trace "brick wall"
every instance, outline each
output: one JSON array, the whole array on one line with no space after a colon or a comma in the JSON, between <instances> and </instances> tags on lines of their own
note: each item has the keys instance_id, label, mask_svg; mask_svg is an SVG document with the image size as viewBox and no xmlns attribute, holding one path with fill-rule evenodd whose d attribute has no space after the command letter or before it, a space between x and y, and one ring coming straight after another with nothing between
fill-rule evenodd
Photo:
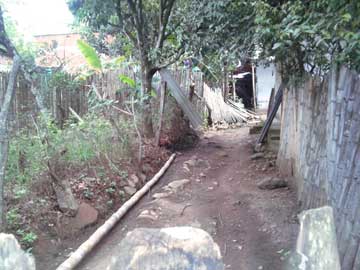
<instances>
[{"instance_id":1,"label":"brick wall","mask_svg":"<svg viewBox=\"0 0 360 270\"><path fill-rule=\"evenodd\" d=\"M283 173L293 175L296 180L294 184L297 188L300 203L303 209L313 208L328 204L334 208L339 251L343 270L360 270L360 75L343 67L339 70L334 68L324 80L308 78L302 86L290 87L284 96L282 107L281 141L278 159L278 165Z\"/></svg>"}]
</instances>

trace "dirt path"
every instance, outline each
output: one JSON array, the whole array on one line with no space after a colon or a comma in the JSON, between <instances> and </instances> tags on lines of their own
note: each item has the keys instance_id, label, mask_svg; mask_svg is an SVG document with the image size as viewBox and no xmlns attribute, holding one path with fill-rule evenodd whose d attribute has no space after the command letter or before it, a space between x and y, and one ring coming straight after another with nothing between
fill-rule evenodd
<instances>
[{"instance_id":1,"label":"dirt path","mask_svg":"<svg viewBox=\"0 0 360 270\"><path fill-rule=\"evenodd\" d=\"M197 147L178 156L174 163L152 192L141 201L117 226L109 236L92 252L78 269L83 269L101 270L106 268L112 256L116 256L116 247L127 232L137 227L162 227L188 225L202 228L210 233L218 244L222 252L226 269L242 270L263 269L277 270L282 268L281 250L285 251L291 248L294 243L298 227L295 221L296 205L294 192L287 188L268 191L258 189L256 183L265 177L276 175L276 168L268 167L265 159L250 161L250 155L252 154L251 143L256 137L248 135L248 128L211 132L207 134ZM165 192L161 189L170 182L188 178L190 182L169 197L158 199L152 199L153 195L160 192ZM149 217L141 218L137 216L145 210Z\"/></svg>"}]
</instances>

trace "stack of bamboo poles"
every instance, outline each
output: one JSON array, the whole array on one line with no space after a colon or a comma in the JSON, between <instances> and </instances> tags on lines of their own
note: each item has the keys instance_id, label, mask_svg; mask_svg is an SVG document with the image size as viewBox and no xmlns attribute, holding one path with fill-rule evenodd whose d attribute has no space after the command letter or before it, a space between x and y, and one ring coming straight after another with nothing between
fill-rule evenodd
<instances>
[{"instance_id":1,"label":"stack of bamboo poles","mask_svg":"<svg viewBox=\"0 0 360 270\"><path fill-rule=\"evenodd\" d=\"M204 84L204 98L210 112L213 123L218 123L225 122L229 124L232 124L240 122L251 123L257 122L259 118L256 114L244 108L238 103L228 100L225 102L220 89L211 89L208 85Z\"/></svg>"}]
</instances>

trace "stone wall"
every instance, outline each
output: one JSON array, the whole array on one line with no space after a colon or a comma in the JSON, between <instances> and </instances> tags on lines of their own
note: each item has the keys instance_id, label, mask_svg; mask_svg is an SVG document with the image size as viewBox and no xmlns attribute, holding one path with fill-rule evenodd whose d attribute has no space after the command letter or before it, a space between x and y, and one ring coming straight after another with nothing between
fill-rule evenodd
<instances>
[{"instance_id":1,"label":"stone wall","mask_svg":"<svg viewBox=\"0 0 360 270\"><path fill-rule=\"evenodd\" d=\"M278 164L282 173L293 175L295 180L294 185L298 191L299 200L302 209L316 208L325 205L333 206L334 212L340 258L343 270L360 269L360 79L360 75L343 67L340 69L334 68L325 79L308 78L302 86L292 87L285 92L282 107L281 140L278 158Z\"/></svg>"}]
</instances>

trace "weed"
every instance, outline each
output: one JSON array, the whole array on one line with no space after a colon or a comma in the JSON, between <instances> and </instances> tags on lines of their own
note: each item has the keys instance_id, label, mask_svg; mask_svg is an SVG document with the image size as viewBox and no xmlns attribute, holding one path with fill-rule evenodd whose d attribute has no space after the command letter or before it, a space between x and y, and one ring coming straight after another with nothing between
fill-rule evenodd
<instances>
[{"instance_id":1,"label":"weed","mask_svg":"<svg viewBox=\"0 0 360 270\"><path fill-rule=\"evenodd\" d=\"M85 190L84 188L83 194L85 198L91 200L94 196L94 194L90 189L86 188Z\"/></svg>"},{"instance_id":2,"label":"weed","mask_svg":"<svg viewBox=\"0 0 360 270\"><path fill-rule=\"evenodd\" d=\"M20 229L15 232L22 238L20 240L24 245L28 247L33 245L33 244L37 239L38 238L36 234L35 233L31 231L27 232L21 229Z\"/></svg>"},{"instance_id":3,"label":"weed","mask_svg":"<svg viewBox=\"0 0 360 270\"><path fill-rule=\"evenodd\" d=\"M21 217L17 209L10 209L6 214L6 218L7 222L10 227L18 226L19 224L20 217Z\"/></svg>"},{"instance_id":4,"label":"weed","mask_svg":"<svg viewBox=\"0 0 360 270\"><path fill-rule=\"evenodd\" d=\"M116 190L115 189L114 187L110 187L106 189L105 188L105 192L109 194L114 194Z\"/></svg>"},{"instance_id":5,"label":"weed","mask_svg":"<svg viewBox=\"0 0 360 270\"><path fill-rule=\"evenodd\" d=\"M113 203L114 205L113 200L108 200L106 203L108 207L111 207L109 208L113 207Z\"/></svg>"}]
</instances>

